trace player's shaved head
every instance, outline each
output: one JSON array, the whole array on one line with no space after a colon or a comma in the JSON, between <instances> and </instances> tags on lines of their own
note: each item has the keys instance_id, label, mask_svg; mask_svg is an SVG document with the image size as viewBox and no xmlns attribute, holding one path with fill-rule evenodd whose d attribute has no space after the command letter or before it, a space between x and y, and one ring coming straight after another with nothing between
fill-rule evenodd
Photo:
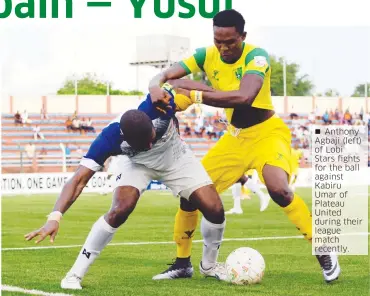
<instances>
[{"instance_id":1,"label":"player's shaved head","mask_svg":"<svg viewBox=\"0 0 370 296\"><path fill-rule=\"evenodd\" d=\"M245 21L243 17L240 13L232 9L228 10L221 11L215 15L213 19L214 37L214 43L218 50L224 62L232 64L236 62L241 56L243 51L243 42L246 36L246 32L244 31Z\"/></svg>"},{"instance_id":2,"label":"player's shaved head","mask_svg":"<svg viewBox=\"0 0 370 296\"><path fill-rule=\"evenodd\" d=\"M152 121L147 114L141 111L134 109L136 110L130 110L124 113L121 118L120 123L120 127L123 134L124 140L132 147L137 150L147 150L151 148L156 136Z\"/></svg>"},{"instance_id":3,"label":"player's shaved head","mask_svg":"<svg viewBox=\"0 0 370 296\"><path fill-rule=\"evenodd\" d=\"M229 9L231 10L225 10L221 11L214 16L213 21L213 25L215 26L224 28L229 27L235 27L236 31L240 34L242 35L244 32L245 21L242 15L237 11L233 9Z\"/></svg>"}]
</instances>

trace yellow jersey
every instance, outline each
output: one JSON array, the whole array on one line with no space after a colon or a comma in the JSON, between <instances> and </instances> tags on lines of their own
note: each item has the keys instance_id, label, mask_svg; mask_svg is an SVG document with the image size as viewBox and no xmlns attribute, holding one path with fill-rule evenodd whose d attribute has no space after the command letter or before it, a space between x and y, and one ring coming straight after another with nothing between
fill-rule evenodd
<instances>
[{"instance_id":1,"label":"yellow jersey","mask_svg":"<svg viewBox=\"0 0 370 296\"><path fill-rule=\"evenodd\" d=\"M253 102L252 107L269 110L273 110L270 87L271 68L269 56L265 50L250 44L243 43L243 51L239 60L232 64L229 64L223 61L218 49L214 45L206 48L197 49L194 55L180 62L180 65L186 70L187 74L203 71L206 75L211 84L214 89L224 91L230 91L239 90L241 80L244 74L256 74L264 78L264 81L261 90ZM225 108L226 117L229 122L231 121L234 110L233 108Z\"/></svg>"}]
</instances>

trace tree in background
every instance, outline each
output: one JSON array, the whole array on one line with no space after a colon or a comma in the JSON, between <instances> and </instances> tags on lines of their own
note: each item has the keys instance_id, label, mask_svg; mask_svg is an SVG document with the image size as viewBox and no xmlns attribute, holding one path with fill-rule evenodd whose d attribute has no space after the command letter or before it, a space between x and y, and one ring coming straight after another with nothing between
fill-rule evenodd
<instances>
[{"instance_id":1,"label":"tree in background","mask_svg":"<svg viewBox=\"0 0 370 296\"><path fill-rule=\"evenodd\" d=\"M99 80L96 74L89 73L85 73L82 79L77 80L78 94L81 95L106 95L107 91L107 83L103 81ZM64 83L63 87L58 90L57 93L59 95L75 95L75 81L73 77L68 77ZM144 95L141 91L134 90L130 91L124 91L112 88L112 84L110 82L110 89L109 91L110 95Z\"/></svg>"},{"instance_id":2,"label":"tree in background","mask_svg":"<svg viewBox=\"0 0 370 296\"><path fill-rule=\"evenodd\" d=\"M336 97L340 96L339 92L333 89L329 89L325 91L324 96L329 97Z\"/></svg>"},{"instance_id":3,"label":"tree in background","mask_svg":"<svg viewBox=\"0 0 370 296\"><path fill-rule=\"evenodd\" d=\"M340 96L339 92L334 89L327 89L324 94L320 93L318 93L317 92L316 97L323 97L321 96L328 97L338 97Z\"/></svg>"},{"instance_id":4,"label":"tree in background","mask_svg":"<svg viewBox=\"0 0 370 296\"><path fill-rule=\"evenodd\" d=\"M313 83L309 79L308 75L306 74L299 76L298 72L300 68L298 64L294 63L286 63L286 84L287 96L303 96L312 95L312 91L314 87ZM271 94L274 96L284 96L284 83L283 70L284 58L278 58L274 56L270 56L270 62L272 70L271 77Z\"/></svg>"},{"instance_id":5,"label":"tree in background","mask_svg":"<svg viewBox=\"0 0 370 296\"><path fill-rule=\"evenodd\" d=\"M365 97L365 84L358 84L360 85L356 86L354 93L353 92L352 97ZM367 93L369 97L370 91L370 82L368 83L367 84Z\"/></svg>"}]
</instances>

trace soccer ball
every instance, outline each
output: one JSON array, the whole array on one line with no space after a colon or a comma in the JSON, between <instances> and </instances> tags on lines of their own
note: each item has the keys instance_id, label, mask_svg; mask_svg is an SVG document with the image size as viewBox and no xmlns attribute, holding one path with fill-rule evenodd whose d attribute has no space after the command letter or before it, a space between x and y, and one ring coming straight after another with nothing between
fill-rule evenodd
<instances>
[{"instance_id":1,"label":"soccer ball","mask_svg":"<svg viewBox=\"0 0 370 296\"><path fill-rule=\"evenodd\" d=\"M265 262L263 257L257 250L247 247L243 247L235 250L227 257L226 263L227 275L228 281L234 284L241 285L247 285L259 283L261 282L264 274L265 266Z\"/></svg>"}]
</instances>

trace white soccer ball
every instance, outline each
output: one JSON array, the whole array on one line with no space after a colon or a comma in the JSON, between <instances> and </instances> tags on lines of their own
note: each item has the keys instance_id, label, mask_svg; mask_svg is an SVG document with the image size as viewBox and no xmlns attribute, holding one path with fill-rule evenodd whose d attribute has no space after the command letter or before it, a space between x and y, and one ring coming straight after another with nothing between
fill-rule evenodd
<instances>
[{"instance_id":1,"label":"white soccer ball","mask_svg":"<svg viewBox=\"0 0 370 296\"><path fill-rule=\"evenodd\" d=\"M229 281L234 284L241 285L247 285L259 283L261 282L264 274L265 266L265 262L263 257L257 250L247 247L243 247L235 250L228 256L226 261L227 275Z\"/></svg>"}]
</instances>

